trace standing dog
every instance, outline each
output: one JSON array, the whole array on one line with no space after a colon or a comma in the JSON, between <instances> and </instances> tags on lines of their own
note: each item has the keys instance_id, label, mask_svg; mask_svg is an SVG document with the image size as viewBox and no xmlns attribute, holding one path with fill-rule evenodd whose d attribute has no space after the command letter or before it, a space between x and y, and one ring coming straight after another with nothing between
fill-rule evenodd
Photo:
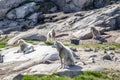
<instances>
[{"instance_id":1,"label":"standing dog","mask_svg":"<svg viewBox=\"0 0 120 80\"><path fill-rule=\"evenodd\" d=\"M26 54L31 52L34 51L34 48L32 44L28 43L21 39L18 41L19 46L19 50L16 52L18 53L22 52Z\"/></svg>"},{"instance_id":2,"label":"standing dog","mask_svg":"<svg viewBox=\"0 0 120 80\"><path fill-rule=\"evenodd\" d=\"M64 68L68 66L75 65L74 61L74 57L72 52L69 48L64 46L61 42L57 41L56 42L54 45L54 48L55 46L58 52L59 52L59 56L61 64L61 68Z\"/></svg>"}]
</instances>

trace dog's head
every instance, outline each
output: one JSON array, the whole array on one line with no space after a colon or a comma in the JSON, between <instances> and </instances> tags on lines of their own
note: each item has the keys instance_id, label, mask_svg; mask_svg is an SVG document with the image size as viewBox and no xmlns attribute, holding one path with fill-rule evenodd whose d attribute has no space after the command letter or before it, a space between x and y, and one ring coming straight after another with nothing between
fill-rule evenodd
<instances>
[{"instance_id":1,"label":"dog's head","mask_svg":"<svg viewBox=\"0 0 120 80\"><path fill-rule=\"evenodd\" d=\"M54 48L58 48L59 49L63 48L63 46L62 42L58 41L56 41L52 47Z\"/></svg>"},{"instance_id":2,"label":"dog's head","mask_svg":"<svg viewBox=\"0 0 120 80\"><path fill-rule=\"evenodd\" d=\"M21 39L19 40L18 40L17 44L24 44L25 41Z\"/></svg>"}]
</instances>

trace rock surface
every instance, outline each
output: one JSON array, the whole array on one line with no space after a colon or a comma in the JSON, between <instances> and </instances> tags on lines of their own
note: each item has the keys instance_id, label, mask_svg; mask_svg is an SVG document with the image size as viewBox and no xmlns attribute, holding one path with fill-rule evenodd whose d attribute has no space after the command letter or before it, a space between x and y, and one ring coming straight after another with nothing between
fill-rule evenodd
<instances>
[{"instance_id":1,"label":"rock surface","mask_svg":"<svg viewBox=\"0 0 120 80\"><path fill-rule=\"evenodd\" d=\"M65 69L60 69L60 62L57 60L59 59L57 50L56 49L51 47L52 46L38 45L34 45L36 51L32 52L28 54L18 53L14 53L17 51L18 47L16 47L8 49L4 49L3 48L2 53L4 56L4 61L1 65L0 63L0 69L2 73L0 75L0 79L5 80L3 79L7 79L11 80L18 77L19 79L18 75L22 74L23 75L29 74L30 75L39 75L48 74L57 73L59 75L65 75L71 77L73 77L77 75L81 74L82 71L90 70L97 71L101 71L105 69L106 68L110 69L111 68L118 69L118 70L120 69L120 65L117 64L119 64L120 56L119 54L116 54L115 57L119 58L115 61L111 60L103 60L103 56L105 56L105 54L104 53L100 51L95 53L93 51L87 52L83 52L85 51L81 49L80 54L78 51L77 55L80 57L80 61L78 58L76 61L76 65ZM90 58L94 58L95 62L93 63ZM6 71L7 69L7 73L6 75ZM11 66L8 66L9 65Z\"/></svg>"},{"instance_id":2,"label":"rock surface","mask_svg":"<svg viewBox=\"0 0 120 80\"><path fill-rule=\"evenodd\" d=\"M110 0L104 0L106 1L102 0L95 0L97 1L91 0L51 0L57 3L63 11L67 12L78 11L84 9L92 8L90 9L95 8L99 8L104 6L110 3Z\"/></svg>"},{"instance_id":3,"label":"rock surface","mask_svg":"<svg viewBox=\"0 0 120 80\"><path fill-rule=\"evenodd\" d=\"M120 43L120 37L118 37L115 41L116 43Z\"/></svg>"},{"instance_id":4,"label":"rock surface","mask_svg":"<svg viewBox=\"0 0 120 80\"><path fill-rule=\"evenodd\" d=\"M0 24L0 30L1 28L4 33L16 30L23 30L20 28L25 27L28 29L32 27L38 23L55 22L56 22L58 19L60 23L54 23L56 24L52 26L57 26L57 30L62 30L62 31L70 29L70 30L73 29L75 30L85 28L90 26L91 25L96 26L100 26L108 28L108 27L111 29L115 29L120 28L119 25L119 19L119 1L118 4L109 5L108 7L104 7L103 6L107 5L106 6L112 1L110 0L105 0L107 1L99 0L94 1L92 0L73 0L75 1L69 0L51 0L55 2L53 3L53 2L41 0L32 0L27 2L27 0L13 0L11 1L7 0L4 0L0 1L1 6L0 7L0 19L1 17ZM76 13L69 17L68 16L60 18L64 20L64 21L61 20L56 18L55 20L55 16L52 18L46 19L44 15L42 14L47 13L53 13L57 11L58 9L58 8L54 3L55 3L59 5L60 9L61 9L65 11L78 11L88 7L89 8L96 7L96 8L103 7L103 8L103 9L94 10L94 9L90 11L84 11ZM47 8L46 5L49 5ZM12 25L11 23L12 21ZM58 18L58 15L57 16ZM12 20L9 20L10 19Z\"/></svg>"},{"instance_id":5,"label":"rock surface","mask_svg":"<svg viewBox=\"0 0 120 80\"><path fill-rule=\"evenodd\" d=\"M3 58L3 63L0 63L0 80L12 80L18 77L22 77L22 75L28 74L35 75L48 74L57 73L60 75L64 75L72 77L82 73L82 71L86 70L90 70L101 71L105 69L103 68L111 69L120 70L120 54L115 54L120 52L119 50L110 49L106 49L108 50L107 52L113 51L114 55L112 54L107 54L100 50L96 48L96 50L82 49L81 48L73 49L78 58L76 58L75 62L76 66L67 68L68 69L60 69L60 63L57 50L53 48L51 47L53 46L46 46L44 42L45 40L46 42L46 36L45 36L50 30L54 28L56 32L56 40L62 42L66 44L69 43L70 39L73 37L80 39L82 39L79 44L82 44L82 41L86 44L89 43L96 42L92 40L91 41L92 35L90 31L90 27L95 27L100 29L97 30L100 30L103 37L104 35L107 40L108 41L114 43L114 42L119 43L119 36L120 34L118 29L120 29L120 4L119 2L113 3L110 2L113 1L120 1L118 0L65 0L51 0L55 2L53 2L46 0L0 0L0 34L1 32L0 38L1 40L1 35L4 36L4 34L11 35L15 36L9 40L8 43L10 45L14 44L18 40L22 38L27 38L32 40L36 40L43 41L42 43L38 45L34 45L35 49L35 51L28 54L18 53L16 53L18 47L9 48L5 48L1 49L0 54L4 55ZM33 30L34 25L41 25L36 29L35 27ZM72 13L63 13L65 12L74 12ZM56 12L59 10L61 12ZM110 31L110 30L114 30L115 31Z\"/></svg>"},{"instance_id":6,"label":"rock surface","mask_svg":"<svg viewBox=\"0 0 120 80\"><path fill-rule=\"evenodd\" d=\"M92 33L90 29L91 28L84 28L86 29L82 29L78 31L73 33L72 36L79 39L91 39L92 37ZM101 34L103 34L105 30L105 29L100 27L96 27L96 29L100 31Z\"/></svg>"},{"instance_id":7,"label":"rock surface","mask_svg":"<svg viewBox=\"0 0 120 80\"><path fill-rule=\"evenodd\" d=\"M42 34L39 30L35 29L31 30L30 30L26 32L19 34L16 36L12 38L8 41L8 45L11 45L15 43L20 39L25 38L32 40L36 40L43 41L45 42L47 38L45 37L47 36L42 35Z\"/></svg>"},{"instance_id":8,"label":"rock surface","mask_svg":"<svg viewBox=\"0 0 120 80\"><path fill-rule=\"evenodd\" d=\"M32 2L31 3L25 4L22 6L14 9L7 13L7 15L6 15L8 19L20 19L24 18L28 15L30 14L28 13L32 13L38 10L39 8L40 7L35 4L37 3Z\"/></svg>"},{"instance_id":9,"label":"rock surface","mask_svg":"<svg viewBox=\"0 0 120 80\"><path fill-rule=\"evenodd\" d=\"M39 23L38 18L39 20L39 16L43 15L43 13L47 13L48 11L48 13L52 12L56 12L57 10L57 8L53 2L48 2L50 1L45 2L44 0L29 0L31 1L25 0L11 0L13 1L5 0L1 0L0 3L0 28L3 32L7 34L12 31L22 31L23 26L24 27L27 29L28 29L32 27L38 23ZM46 5L49 5L47 8Z\"/></svg>"},{"instance_id":10,"label":"rock surface","mask_svg":"<svg viewBox=\"0 0 120 80\"><path fill-rule=\"evenodd\" d=\"M52 46L45 46L35 45L37 46L33 46L35 47L35 51L30 53L30 54L17 53L18 47L7 49L9 50L4 50L1 52L4 56L4 62L10 62L21 61L25 61L33 59L39 59L39 58L43 60L49 60L53 61L58 60L58 56L57 51L56 49L51 47Z\"/></svg>"}]
</instances>

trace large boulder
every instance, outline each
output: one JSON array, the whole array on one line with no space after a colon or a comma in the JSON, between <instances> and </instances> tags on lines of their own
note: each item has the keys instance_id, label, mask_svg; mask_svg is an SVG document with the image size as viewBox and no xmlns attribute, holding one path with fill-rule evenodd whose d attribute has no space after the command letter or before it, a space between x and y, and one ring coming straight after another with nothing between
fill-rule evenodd
<instances>
[{"instance_id":1,"label":"large boulder","mask_svg":"<svg viewBox=\"0 0 120 80\"><path fill-rule=\"evenodd\" d=\"M82 69L83 67L76 65L74 66L73 66L67 69L61 69L57 70L57 74L61 76L63 76L74 77L82 73Z\"/></svg>"},{"instance_id":2,"label":"large boulder","mask_svg":"<svg viewBox=\"0 0 120 80\"><path fill-rule=\"evenodd\" d=\"M37 11L39 7L37 6L35 2L33 2L25 4L22 6L14 9L9 12L8 11L7 18L11 19L15 19L24 18L28 15L30 14L28 13L32 13L36 11L36 9Z\"/></svg>"},{"instance_id":3,"label":"large boulder","mask_svg":"<svg viewBox=\"0 0 120 80\"><path fill-rule=\"evenodd\" d=\"M5 17L6 13L12 8L17 6L21 3L25 1L26 0L0 0L0 18L1 18Z\"/></svg>"},{"instance_id":4,"label":"large boulder","mask_svg":"<svg viewBox=\"0 0 120 80\"><path fill-rule=\"evenodd\" d=\"M4 33L10 33L8 32L23 30L20 28L25 28L26 30L32 27L38 23L38 20L42 20L38 18L40 17L38 16L40 16L44 13L53 12L57 11L57 7L56 6L53 2L47 1L45 3L45 0L28 0L30 1L26 0L11 0L13 1L9 0L0 0L0 28L3 32Z\"/></svg>"},{"instance_id":5,"label":"large boulder","mask_svg":"<svg viewBox=\"0 0 120 80\"><path fill-rule=\"evenodd\" d=\"M8 12L9 11L16 7L20 6L20 4L24 4L24 3L28 2L28 0L0 0L0 19L5 17ZM44 2L44 0L31 0L29 1L39 2ZM21 13L21 12L20 11L20 13Z\"/></svg>"},{"instance_id":6,"label":"large boulder","mask_svg":"<svg viewBox=\"0 0 120 80\"><path fill-rule=\"evenodd\" d=\"M38 17L43 13L41 12L38 12L34 13L27 18L28 19L32 20L35 24L38 22Z\"/></svg>"},{"instance_id":7,"label":"large boulder","mask_svg":"<svg viewBox=\"0 0 120 80\"><path fill-rule=\"evenodd\" d=\"M91 39L92 37L92 33L90 28L84 28L86 29L82 29L78 31L73 33L72 36L73 38L84 39L82 40L87 39ZM105 30L105 29L100 27L96 27L96 29L100 31L101 34L103 34Z\"/></svg>"},{"instance_id":8,"label":"large boulder","mask_svg":"<svg viewBox=\"0 0 120 80\"><path fill-rule=\"evenodd\" d=\"M26 32L24 32L12 38L8 41L8 45L11 45L15 43L20 39L25 38L32 40L46 41L46 39L47 39L45 35L42 35L40 31L36 29L32 29L34 30L30 30Z\"/></svg>"},{"instance_id":9,"label":"large boulder","mask_svg":"<svg viewBox=\"0 0 120 80\"><path fill-rule=\"evenodd\" d=\"M35 51L32 52L27 54L21 53L17 53L17 50L20 48L16 47L8 49L3 49L1 53L3 56L4 54L3 61L4 62L10 62L21 61L32 60L32 62L38 61L42 62L43 61L51 60L49 61L55 61L59 59L57 50L56 49L51 47L52 46L46 46L34 45L34 47Z\"/></svg>"}]
</instances>

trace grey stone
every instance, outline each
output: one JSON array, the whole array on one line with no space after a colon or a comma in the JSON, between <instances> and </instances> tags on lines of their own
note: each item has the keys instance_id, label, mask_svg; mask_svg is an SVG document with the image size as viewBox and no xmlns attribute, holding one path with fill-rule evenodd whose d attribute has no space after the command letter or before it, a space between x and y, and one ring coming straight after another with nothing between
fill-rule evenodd
<instances>
[{"instance_id":1,"label":"grey stone","mask_svg":"<svg viewBox=\"0 0 120 80\"><path fill-rule=\"evenodd\" d=\"M14 7L16 7L23 2L27 0L0 0L0 19L5 17L6 13L11 9Z\"/></svg>"},{"instance_id":2,"label":"grey stone","mask_svg":"<svg viewBox=\"0 0 120 80\"><path fill-rule=\"evenodd\" d=\"M115 56L111 54L107 54L103 56L103 60L108 60L112 61L114 57Z\"/></svg>"},{"instance_id":3,"label":"grey stone","mask_svg":"<svg viewBox=\"0 0 120 80\"><path fill-rule=\"evenodd\" d=\"M97 55L92 55L88 58L93 58L97 57Z\"/></svg>"},{"instance_id":4,"label":"grey stone","mask_svg":"<svg viewBox=\"0 0 120 80\"><path fill-rule=\"evenodd\" d=\"M53 7L48 11L51 12L52 12L52 13L57 11L57 7L55 6Z\"/></svg>"},{"instance_id":5,"label":"grey stone","mask_svg":"<svg viewBox=\"0 0 120 80\"><path fill-rule=\"evenodd\" d=\"M106 49L109 50L115 50L115 48L110 46Z\"/></svg>"},{"instance_id":6,"label":"grey stone","mask_svg":"<svg viewBox=\"0 0 120 80\"><path fill-rule=\"evenodd\" d=\"M35 34L31 35L27 36L29 37L25 37L31 40L35 40L46 41L46 37L43 35L37 34L33 35Z\"/></svg>"},{"instance_id":7,"label":"grey stone","mask_svg":"<svg viewBox=\"0 0 120 80\"><path fill-rule=\"evenodd\" d=\"M82 73L81 69L83 68L79 66L73 66L67 69L61 69L57 71L57 74L61 76L65 76L72 77L76 76Z\"/></svg>"},{"instance_id":8,"label":"grey stone","mask_svg":"<svg viewBox=\"0 0 120 80\"><path fill-rule=\"evenodd\" d=\"M8 11L7 18L11 19L15 19L24 18L28 15L30 14L28 13L36 12L34 11L38 10L39 7L37 6L35 2L30 2L32 3L25 4L19 7L14 9L9 12Z\"/></svg>"},{"instance_id":9,"label":"grey stone","mask_svg":"<svg viewBox=\"0 0 120 80\"><path fill-rule=\"evenodd\" d=\"M37 12L39 13L34 13L27 18L28 19L32 20L35 24L39 22L38 21L39 16L43 13L41 12Z\"/></svg>"},{"instance_id":10,"label":"grey stone","mask_svg":"<svg viewBox=\"0 0 120 80\"><path fill-rule=\"evenodd\" d=\"M93 51L91 48L85 48L84 51L88 52Z\"/></svg>"},{"instance_id":11,"label":"grey stone","mask_svg":"<svg viewBox=\"0 0 120 80\"><path fill-rule=\"evenodd\" d=\"M50 22L52 20L50 19L44 19L44 22Z\"/></svg>"},{"instance_id":12,"label":"grey stone","mask_svg":"<svg viewBox=\"0 0 120 80\"><path fill-rule=\"evenodd\" d=\"M54 1L58 6L59 4L60 9L64 10L66 12L78 11L84 9L86 9L89 8L87 9L92 8L99 8L109 4L110 2L110 0L104 0L106 1L102 0L51 0Z\"/></svg>"}]
</instances>

